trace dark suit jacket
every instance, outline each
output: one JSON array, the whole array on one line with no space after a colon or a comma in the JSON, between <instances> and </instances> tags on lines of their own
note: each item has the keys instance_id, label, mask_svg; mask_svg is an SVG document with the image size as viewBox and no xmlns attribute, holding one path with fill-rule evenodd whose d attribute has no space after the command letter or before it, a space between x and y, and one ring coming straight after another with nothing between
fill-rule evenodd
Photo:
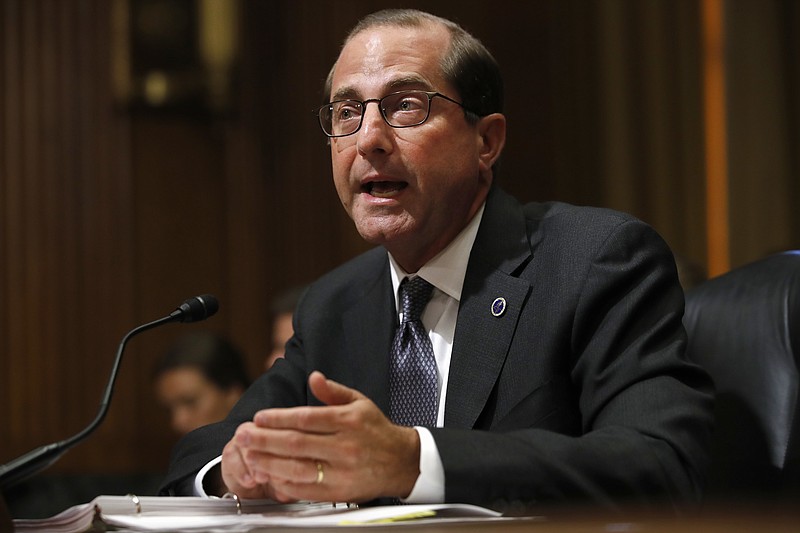
<instances>
[{"instance_id":1,"label":"dark suit jacket","mask_svg":"<svg viewBox=\"0 0 800 533\"><path fill-rule=\"evenodd\" d=\"M633 502L677 503L700 499L711 421L710 383L705 373L684 358L683 297L670 250L650 227L628 215L606 210L555 203L522 205L495 186L491 192L468 264L457 320L446 401L445 427L431 429L445 467L445 500L504 508L510 505L587 500L611 506ZM218 455L239 424L264 407L317 404L307 390L306 378L313 369L365 393L387 414L389 405L388 356L397 320L386 250L377 247L327 274L310 287L295 313L295 335L288 344L286 358L255 382L224 422L192 432L176 446L165 488L180 493L203 464ZM503 315L494 317L490 308L496 297L504 297L508 304Z\"/></svg>"}]
</instances>

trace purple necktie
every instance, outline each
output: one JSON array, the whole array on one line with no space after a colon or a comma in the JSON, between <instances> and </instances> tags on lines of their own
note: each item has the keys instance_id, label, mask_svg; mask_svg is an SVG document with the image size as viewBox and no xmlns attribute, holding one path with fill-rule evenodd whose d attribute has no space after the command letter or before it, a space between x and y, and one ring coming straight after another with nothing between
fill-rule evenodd
<instances>
[{"instance_id":1,"label":"purple necktie","mask_svg":"<svg viewBox=\"0 0 800 533\"><path fill-rule=\"evenodd\" d=\"M435 427L438 409L437 376L437 367L432 344L420 317L432 294L433 286L420 277L402 280L400 287L401 308L403 317L395 335L391 353L390 384L390 419L398 425Z\"/></svg>"}]
</instances>

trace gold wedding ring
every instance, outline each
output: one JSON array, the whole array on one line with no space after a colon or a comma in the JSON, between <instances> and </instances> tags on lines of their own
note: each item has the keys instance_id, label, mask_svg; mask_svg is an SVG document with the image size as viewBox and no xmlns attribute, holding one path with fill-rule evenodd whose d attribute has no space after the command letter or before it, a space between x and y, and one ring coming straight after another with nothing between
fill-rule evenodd
<instances>
[{"instance_id":1,"label":"gold wedding ring","mask_svg":"<svg viewBox=\"0 0 800 533\"><path fill-rule=\"evenodd\" d=\"M323 482L324 478L324 472L322 463L318 461L316 461L317 474L316 483L316 484L320 484Z\"/></svg>"}]
</instances>

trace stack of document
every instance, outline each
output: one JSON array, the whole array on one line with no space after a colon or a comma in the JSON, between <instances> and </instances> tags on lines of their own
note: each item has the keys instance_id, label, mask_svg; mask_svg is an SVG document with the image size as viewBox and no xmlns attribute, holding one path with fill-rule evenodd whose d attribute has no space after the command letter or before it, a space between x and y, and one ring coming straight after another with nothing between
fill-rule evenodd
<instances>
[{"instance_id":1,"label":"stack of document","mask_svg":"<svg viewBox=\"0 0 800 533\"><path fill-rule=\"evenodd\" d=\"M385 525L392 523L452 522L510 520L489 509L467 504L437 504L382 506L358 508L344 503L302 503L286 504L264 501L187 497L140 497L129 496L100 496L89 503L73 507L51 518L43 519L14 519L15 532L35 532L72 533L109 530L140 532L144 531L231 532L249 532L277 527L312 528L320 527Z\"/></svg>"}]
</instances>

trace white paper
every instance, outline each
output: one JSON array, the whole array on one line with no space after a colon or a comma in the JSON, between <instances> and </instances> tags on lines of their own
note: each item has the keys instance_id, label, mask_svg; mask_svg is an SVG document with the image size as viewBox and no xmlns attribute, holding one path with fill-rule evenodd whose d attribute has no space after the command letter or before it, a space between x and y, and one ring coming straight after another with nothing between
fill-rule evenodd
<instances>
[{"instance_id":1,"label":"white paper","mask_svg":"<svg viewBox=\"0 0 800 533\"><path fill-rule=\"evenodd\" d=\"M242 500L241 505L242 513L238 514L237 502L231 500L196 498L148 497L134 500L129 496L101 496L90 503L74 507L52 518L41 520L15 520L15 531L47 531L57 533L85 531L97 517L105 524L127 531L232 532L243 532L272 527L293 528L306 528L348 526L379 526L411 524L434 521L510 520L489 509L465 504L426 504L348 508L346 504L314 503L280 504L270 502Z\"/></svg>"}]
</instances>

